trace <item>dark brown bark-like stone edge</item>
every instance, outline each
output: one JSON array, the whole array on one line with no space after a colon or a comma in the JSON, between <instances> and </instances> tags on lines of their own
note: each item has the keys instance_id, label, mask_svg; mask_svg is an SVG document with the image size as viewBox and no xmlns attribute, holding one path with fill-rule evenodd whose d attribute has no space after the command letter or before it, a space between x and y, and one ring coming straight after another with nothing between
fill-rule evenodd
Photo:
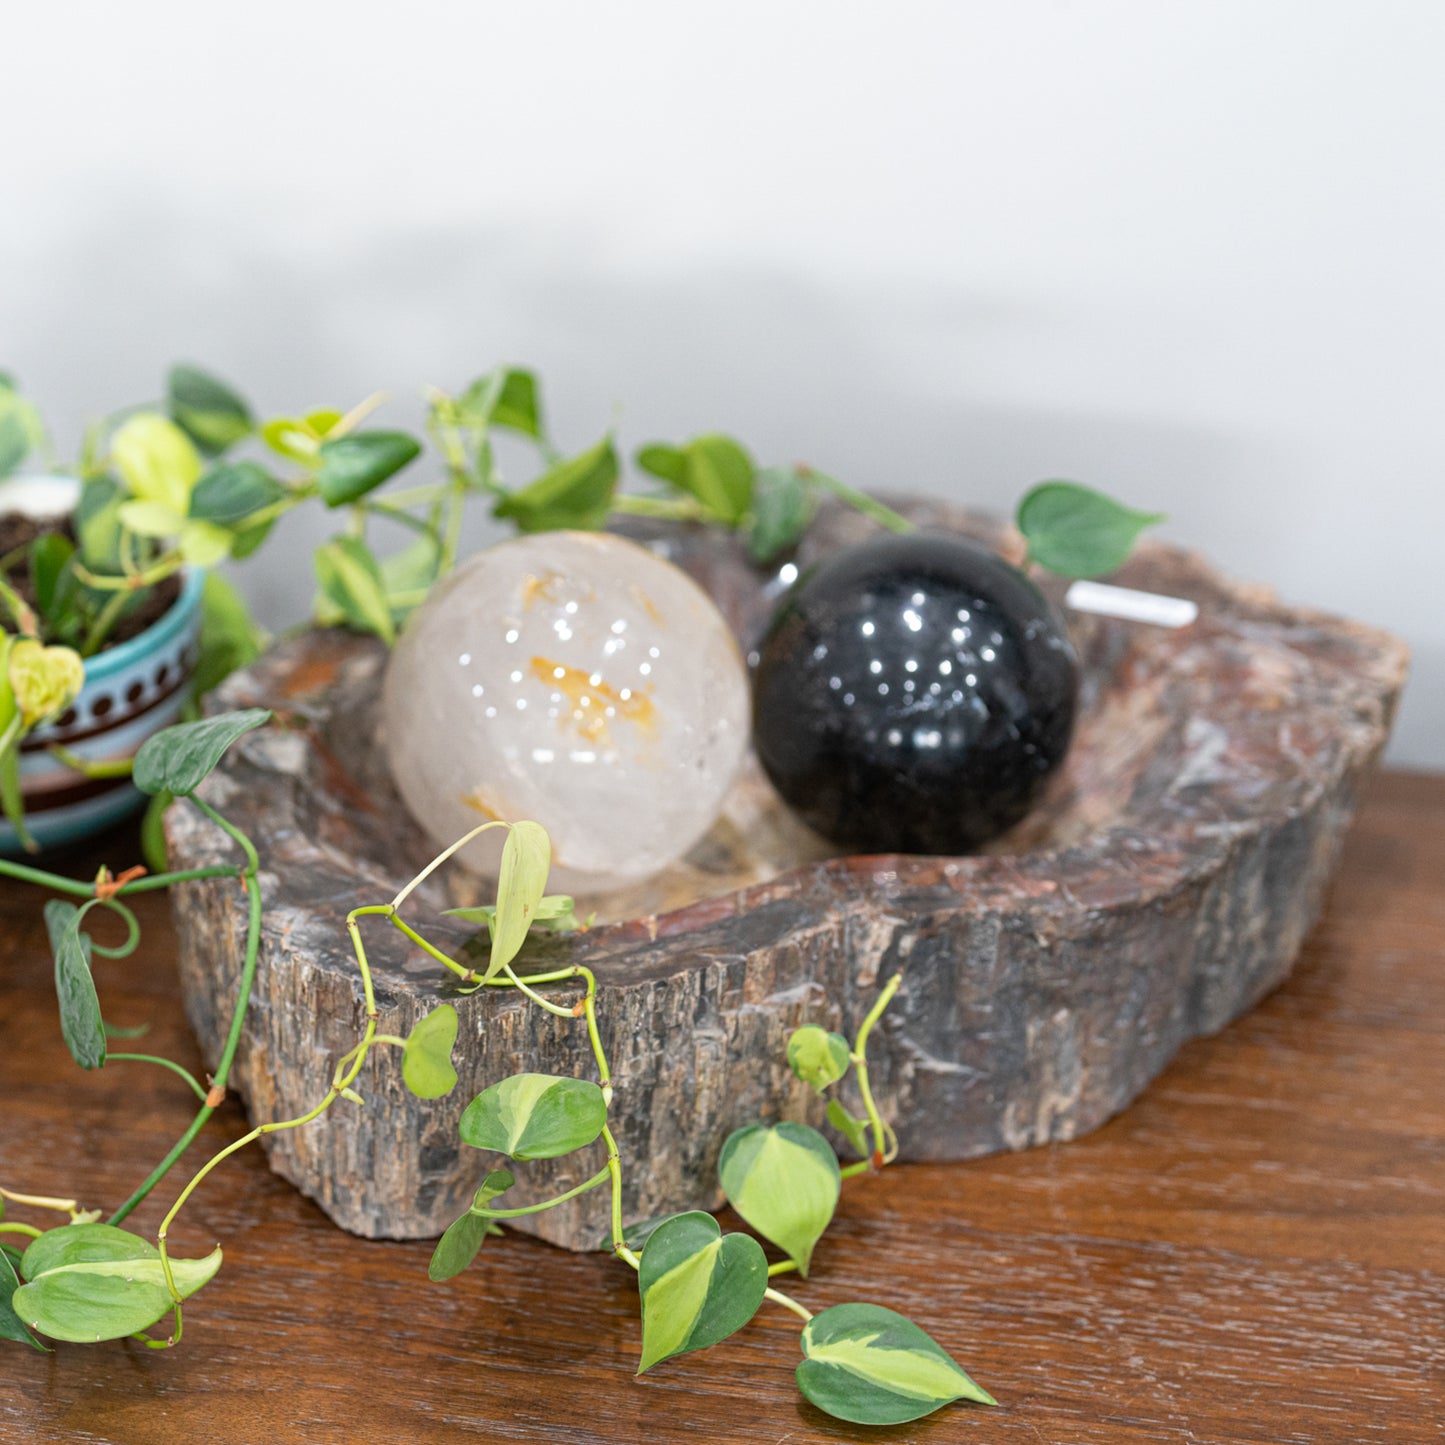
<instances>
[{"instance_id":1,"label":"dark brown bark-like stone edge","mask_svg":"<svg viewBox=\"0 0 1445 1445\"><path fill-rule=\"evenodd\" d=\"M805 1021L849 1032L895 968L907 979L872 1046L874 1087L908 1158L957 1158L1077 1136L1128 1104L1188 1038L1220 1029L1282 980L1316 915L1365 771L1383 746L1407 662L1401 643L1367 627L1279 605L1268 593L1226 584L1190 555L1156 546L1132 563L1122 581L1197 598L1202 621L1181 633L1075 618L1085 669L1085 719L1064 779L995 856L840 858L812 861L725 895L530 945L536 966L585 961L600 977L600 1025L618 1089L612 1119L626 1165L628 1219L717 1204L715 1161L728 1131L759 1118L821 1120L822 1106L782 1062L788 1032ZM335 1061L363 1026L360 988L342 920L352 906L388 900L428 852L386 779L374 738L373 703L383 658L376 644L333 631L291 640L227 686L218 706L272 705L282 721L241 741L205 794L258 839L266 900L262 961L233 1081L257 1122L298 1115L325 1095ZM496 990L456 999L431 960L383 923L366 929L385 1033L400 1034L447 997L461 1014L456 1091L429 1104L405 1092L394 1050L377 1049L359 1083L366 1107L341 1102L321 1124L267 1136L271 1163L345 1228L367 1236L433 1236L462 1210L490 1160L458 1143L455 1120L474 1093L514 1071L593 1075L585 1031ZM245 908L235 884L194 882L175 891L187 1009L210 1059L218 1055L240 974ZM736 556L686 532L670 539L677 559L713 580L745 637L757 616ZM608 1232L604 1189L525 1223L568 1248L592 1247ZM173 863L187 867L231 857L225 837L184 804L167 818ZM599 1167L600 1144L571 1159L521 1166L508 1205L568 1189ZM452 900L441 881L419 893L409 916L444 948L466 949L469 935L436 914ZM830 517L812 544L821 548L856 523Z\"/></svg>"}]
</instances>

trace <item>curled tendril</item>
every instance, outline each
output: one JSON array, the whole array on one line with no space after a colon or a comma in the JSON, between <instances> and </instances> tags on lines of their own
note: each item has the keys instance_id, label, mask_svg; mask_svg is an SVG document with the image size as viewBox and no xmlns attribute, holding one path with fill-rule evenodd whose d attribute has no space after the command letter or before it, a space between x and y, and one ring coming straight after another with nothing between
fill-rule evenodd
<instances>
[{"instance_id":1,"label":"curled tendril","mask_svg":"<svg viewBox=\"0 0 1445 1445\"><path fill-rule=\"evenodd\" d=\"M126 923L127 936L122 943L110 946L102 945L92 937L91 946L94 953L104 958L119 959L130 956L138 945L141 934L140 924L132 910L118 898L105 897L94 900L96 904L114 912Z\"/></svg>"}]
</instances>

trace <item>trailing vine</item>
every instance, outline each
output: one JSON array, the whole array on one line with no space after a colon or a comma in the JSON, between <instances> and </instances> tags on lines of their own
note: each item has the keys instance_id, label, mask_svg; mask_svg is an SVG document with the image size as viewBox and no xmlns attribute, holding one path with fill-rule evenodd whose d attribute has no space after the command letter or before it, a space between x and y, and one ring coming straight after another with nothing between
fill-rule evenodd
<instances>
[{"instance_id":1,"label":"trailing vine","mask_svg":"<svg viewBox=\"0 0 1445 1445\"><path fill-rule=\"evenodd\" d=\"M365 1006L361 1036L336 1062L326 1094L297 1117L260 1124L214 1153L180 1189L151 1241L122 1226L128 1215L161 1184L225 1096L258 964L262 910L258 856L252 841L196 791L228 747L271 715L257 708L169 728L149 740L137 755L133 779L143 792L188 798L237 845L241 862L149 875L138 869L82 881L0 859L0 874L61 894L46 904L64 1041L81 1068L145 1062L174 1073L201 1102L187 1129L130 1196L105 1220L70 1197L0 1186L0 1232L25 1241L24 1251L0 1242L0 1336L44 1351L41 1337L89 1343L132 1337L155 1349L181 1341L185 1302L214 1277L223 1260L220 1246L202 1259L177 1258L168 1249L169 1230L197 1189L225 1160L267 1134L314 1124L339 1103L364 1104L356 1085L374 1048L400 1048L404 1081L419 1098L442 1098L456 1086L457 1008L444 1002L420 1019L405 1038L383 1032L363 931L377 920L395 927L451 974L460 993L503 987L586 1030L597 1078L522 1073L491 1084L460 1112L461 1141L518 1165L602 1144L605 1162L587 1180L552 1198L516 1208L496 1204L516 1182L511 1168L492 1168L434 1248L428 1275L439 1284L464 1272L503 1222L557 1207L595 1189L610 1189L611 1252L637 1274L642 1328L639 1373L729 1337L769 1302L802 1320L797 1384L808 1400L839 1419L871 1424L903 1423L959 1399L988 1404L994 1401L920 1327L880 1304L845 1303L816 1312L772 1281L789 1272L805 1278L846 1179L889 1164L899 1146L869 1087L868 1038L904 980L888 978L851 1041L811 1024L794 1031L786 1048L789 1067L820 1094L836 1090L852 1070L860 1113L831 1096L827 1117L862 1158L843 1166L822 1134L802 1123L753 1124L728 1136L719 1159L719 1183L738 1215L785 1256L771 1265L757 1237L723 1230L707 1212L686 1211L629 1234L622 1207L625 1160L608 1120L617 1088L598 1025L599 991L595 973L581 964L538 972L519 970L519 955L532 929L578 927L569 898L545 893L551 850L546 831L531 821L485 823L438 855L388 902L359 905L346 916ZM174 883L221 878L240 880L248 900L244 962L229 1030L208 1089L171 1059L108 1049L117 1031L106 1025L90 971L91 956L126 957L140 942L140 928L125 898ZM493 828L507 832L495 905L453 912L488 929L491 947L484 967L469 967L434 945L402 913L416 888L475 836ZM96 943L84 926L96 910L119 916L127 936L115 947ZM5 1204L66 1215L66 1222L46 1228L4 1217Z\"/></svg>"}]
</instances>

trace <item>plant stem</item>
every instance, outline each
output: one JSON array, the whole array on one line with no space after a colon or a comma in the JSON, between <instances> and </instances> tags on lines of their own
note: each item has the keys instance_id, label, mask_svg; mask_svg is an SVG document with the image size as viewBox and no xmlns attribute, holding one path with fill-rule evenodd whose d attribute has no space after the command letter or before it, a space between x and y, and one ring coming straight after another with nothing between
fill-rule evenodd
<instances>
[{"instance_id":1,"label":"plant stem","mask_svg":"<svg viewBox=\"0 0 1445 1445\"><path fill-rule=\"evenodd\" d=\"M34 1226L14 1221L0 1224L0 1233L10 1233L21 1234L33 1238L39 1238L45 1232Z\"/></svg>"},{"instance_id":2,"label":"plant stem","mask_svg":"<svg viewBox=\"0 0 1445 1445\"><path fill-rule=\"evenodd\" d=\"M871 1163L876 1168L887 1162L885 1127L874 1100L870 1086L866 1058L867 1038L901 985L903 973L897 972L890 978L861 1024L850 1056L855 1066L860 1094L873 1131L874 1151Z\"/></svg>"},{"instance_id":3,"label":"plant stem","mask_svg":"<svg viewBox=\"0 0 1445 1445\"><path fill-rule=\"evenodd\" d=\"M545 1010L559 1017L570 1018L575 1017L573 1008L552 1003L527 985L512 969L509 964L504 966L504 971L508 979L514 986L534 1003Z\"/></svg>"},{"instance_id":4,"label":"plant stem","mask_svg":"<svg viewBox=\"0 0 1445 1445\"><path fill-rule=\"evenodd\" d=\"M474 1212L487 1219L502 1219L520 1217L545 1211L590 1191L607 1182L610 1175L610 1167L606 1165L585 1182L562 1194L532 1205L509 1209L495 1210L488 1208Z\"/></svg>"},{"instance_id":5,"label":"plant stem","mask_svg":"<svg viewBox=\"0 0 1445 1445\"><path fill-rule=\"evenodd\" d=\"M74 1199L64 1199L56 1197L27 1194L13 1191L0 1187L0 1197L15 1203L30 1207L50 1209L59 1212L74 1213L78 1208L78 1201Z\"/></svg>"},{"instance_id":6,"label":"plant stem","mask_svg":"<svg viewBox=\"0 0 1445 1445\"><path fill-rule=\"evenodd\" d=\"M247 858L247 865L241 874L248 894L248 925L245 956L230 1027L212 1081L212 1091L190 1124L163 1159L135 1191L110 1218L109 1223L118 1225L144 1200L182 1155L215 1110L209 1099L224 1092L239 1043L252 991L259 953L262 901L258 880L259 860L249 838L204 801L193 796L192 801L209 817L240 844ZM156 875L161 879L174 880L175 875ZM233 873L235 868L221 868L220 873ZM170 1273L167 1265L164 1270L170 1283ZM205 876L217 876L209 871Z\"/></svg>"},{"instance_id":7,"label":"plant stem","mask_svg":"<svg viewBox=\"0 0 1445 1445\"><path fill-rule=\"evenodd\" d=\"M92 938L92 950L97 956L114 959L121 959L131 956L140 940L141 932L139 923L133 912L115 897L98 897L82 906L82 911L88 910L94 903L116 914L123 920L127 928L127 937L121 944L112 946L103 945Z\"/></svg>"},{"instance_id":8,"label":"plant stem","mask_svg":"<svg viewBox=\"0 0 1445 1445\"><path fill-rule=\"evenodd\" d=\"M33 610L5 580L0 577L0 601L4 602L11 614L20 635L39 636L39 622Z\"/></svg>"},{"instance_id":9,"label":"plant stem","mask_svg":"<svg viewBox=\"0 0 1445 1445\"><path fill-rule=\"evenodd\" d=\"M790 1259L776 1262L770 1265L767 1272L769 1277L788 1272L796 1271L798 1267L796 1261Z\"/></svg>"},{"instance_id":10,"label":"plant stem","mask_svg":"<svg viewBox=\"0 0 1445 1445\"><path fill-rule=\"evenodd\" d=\"M347 1069L339 1063L330 1090L321 1102L297 1118L260 1125L212 1156L191 1179L163 1219L157 1233L157 1244L167 1285L179 1308L179 1298L167 1255L166 1240L169 1227L189 1197L209 1173L226 1158L265 1134L300 1127L323 1115L356 1079L376 1034L378 1015L373 982L355 916L348 918L348 931L352 938L362 979L367 1020L361 1041L351 1053L355 1057ZM244 972L242 998L248 1000L259 941L261 899L253 868L247 870L246 880L252 903L248 943L247 968ZM216 1077L217 1085L223 1081L223 1070L228 1070L240 1032L244 1009L238 1008ZM245 844L251 858L256 857L248 839L197 797L193 799L204 811ZM375 907L357 912L380 912L384 909Z\"/></svg>"},{"instance_id":11,"label":"plant stem","mask_svg":"<svg viewBox=\"0 0 1445 1445\"><path fill-rule=\"evenodd\" d=\"M51 889L53 891L75 897L88 898L94 895L94 884L67 878L5 859L0 859L0 875Z\"/></svg>"},{"instance_id":12,"label":"plant stem","mask_svg":"<svg viewBox=\"0 0 1445 1445\"><path fill-rule=\"evenodd\" d=\"M641 516L668 520L697 521L703 520L706 514L698 502L687 498L664 498L632 493L618 493L612 498L611 511L616 514Z\"/></svg>"},{"instance_id":13,"label":"plant stem","mask_svg":"<svg viewBox=\"0 0 1445 1445\"><path fill-rule=\"evenodd\" d=\"M133 759L95 760L88 759L59 744L51 744L47 749L48 753L66 767L90 779L110 779L130 776L133 768Z\"/></svg>"},{"instance_id":14,"label":"plant stem","mask_svg":"<svg viewBox=\"0 0 1445 1445\"><path fill-rule=\"evenodd\" d=\"M498 821L491 821L477 826L460 839L450 845L427 864L425 868L400 890L391 902L392 909L398 909L405 900L434 871L464 846L483 833L497 827L508 827L508 824Z\"/></svg>"},{"instance_id":15,"label":"plant stem","mask_svg":"<svg viewBox=\"0 0 1445 1445\"><path fill-rule=\"evenodd\" d=\"M769 1299L789 1310L806 1322L813 1320L813 1313L787 1295L775 1289L767 1288L764 1292L764 1298Z\"/></svg>"},{"instance_id":16,"label":"plant stem","mask_svg":"<svg viewBox=\"0 0 1445 1445\"><path fill-rule=\"evenodd\" d=\"M892 532L906 534L917 530L916 524L872 497L827 474L805 466L798 466L798 472L803 477Z\"/></svg>"},{"instance_id":17,"label":"plant stem","mask_svg":"<svg viewBox=\"0 0 1445 1445\"><path fill-rule=\"evenodd\" d=\"M149 875L127 882L117 890L118 896L158 890L176 883L224 877L245 877L245 870L240 870L234 865L210 865L191 869L174 871Z\"/></svg>"},{"instance_id":18,"label":"plant stem","mask_svg":"<svg viewBox=\"0 0 1445 1445\"><path fill-rule=\"evenodd\" d=\"M202 1102L206 1100L207 1092L188 1070L178 1063L159 1056L134 1053L112 1053L106 1055L106 1064L118 1061L131 1061L151 1063L168 1069L183 1079Z\"/></svg>"},{"instance_id":19,"label":"plant stem","mask_svg":"<svg viewBox=\"0 0 1445 1445\"><path fill-rule=\"evenodd\" d=\"M406 923L389 904L386 911L390 921L410 940L434 959L442 964L463 980L469 980L477 978L474 970L469 969L453 960Z\"/></svg>"},{"instance_id":20,"label":"plant stem","mask_svg":"<svg viewBox=\"0 0 1445 1445\"><path fill-rule=\"evenodd\" d=\"M87 634L79 650L82 657L89 657L96 653L117 623L135 593L128 587L124 590L115 590L107 600Z\"/></svg>"}]
</instances>

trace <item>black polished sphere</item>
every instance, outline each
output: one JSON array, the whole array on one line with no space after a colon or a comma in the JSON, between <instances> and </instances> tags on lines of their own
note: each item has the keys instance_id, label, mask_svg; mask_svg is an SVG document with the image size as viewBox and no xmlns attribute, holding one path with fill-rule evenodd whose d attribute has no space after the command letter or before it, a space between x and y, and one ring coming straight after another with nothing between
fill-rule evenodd
<instances>
[{"instance_id":1,"label":"black polished sphere","mask_svg":"<svg viewBox=\"0 0 1445 1445\"><path fill-rule=\"evenodd\" d=\"M965 853L1008 828L1026 813L1067 751L1075 719L1078 669L1063 623L1040 591L1021 572L978 543L953 534L922 533L877 539L836 554L803 575L779 605L762 646L754 678L754 741L762 765L783 799L815 830L856 852Z\"/></svg>"}]
</instances>

